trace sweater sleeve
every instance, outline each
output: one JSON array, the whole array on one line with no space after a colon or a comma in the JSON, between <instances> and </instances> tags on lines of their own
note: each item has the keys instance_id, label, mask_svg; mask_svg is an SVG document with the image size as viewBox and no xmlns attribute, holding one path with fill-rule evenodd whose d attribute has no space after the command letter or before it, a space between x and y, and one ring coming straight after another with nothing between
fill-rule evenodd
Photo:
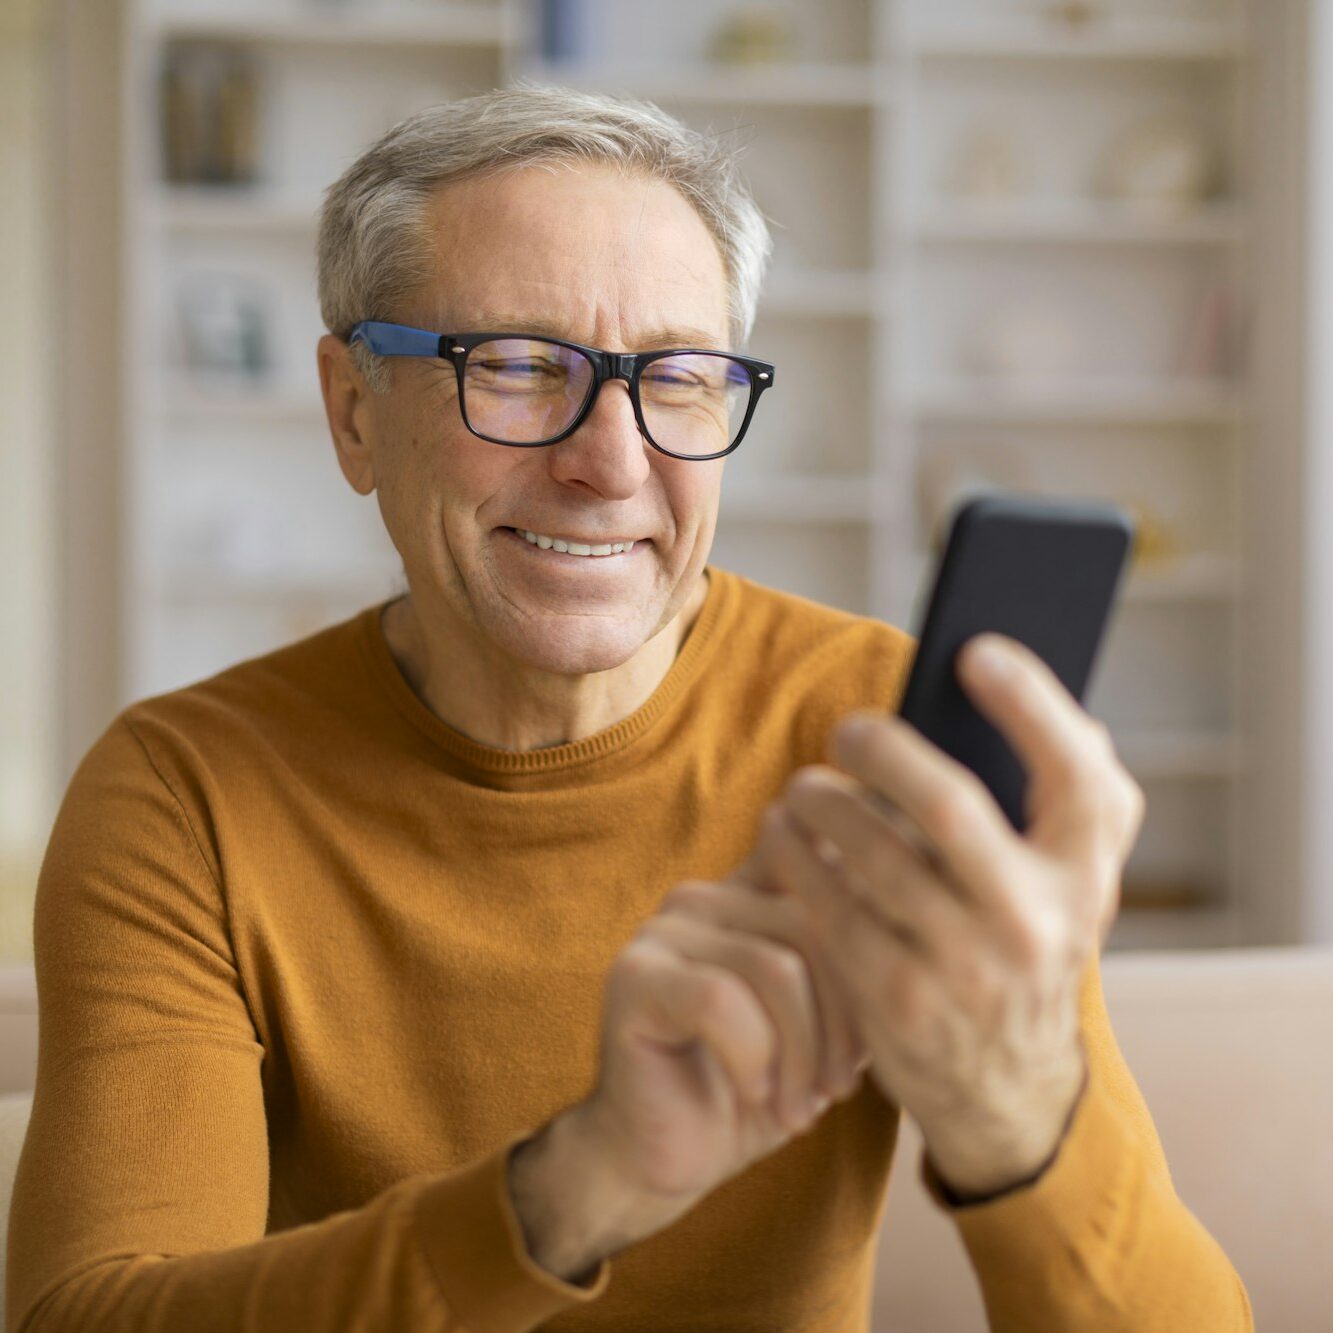
<instances>
[{"instance_id":1,"label":"sweater sleeve","mask_svg":"<svg viewBox=\"0 0 1333 1333\"><path fill-rule=\"evenodd\" d=\"M920 1156L919 1175L930 1196L954 1219L979 1280L992 1333L1053 1327L1068 1333L1253 1333L1253 1317L1244 1285L1220 1246L1176 1195L1160 1140L1144 1100L1120 1052L1106 1010L1096 957L1085 973L1080 999L1080 1028L1089 1069L1084 1089L1054 1160L1036 1181L980 1203L952 1205L925 1151Z\"/></svg>"},{"instance_id":2,"label":"sweater sleeve","mask_svg":"<svg viewBox=\"0 0 1333 1333\"><path fill-rule=\"evenodd\" d=\"M586 1288L563 1283L530 1260L507 1190L506 1160L518 1137L456 1171L408 1177L359 1207L266 1236L269 1180L267 1124L260 1071L265 1054L249 1010L232 949L225 897L184 807L124 717L93 748L69 787L48 847L37 890L34 935L39 1002L39 1055L33 1110L14 1185L8 1242L7 1327L17 1333L130 1330L140 1333L283 1333L358 1328L516 1333L601 1294L610 1278L606 1263Z\"/></svg>"}]
</instances>

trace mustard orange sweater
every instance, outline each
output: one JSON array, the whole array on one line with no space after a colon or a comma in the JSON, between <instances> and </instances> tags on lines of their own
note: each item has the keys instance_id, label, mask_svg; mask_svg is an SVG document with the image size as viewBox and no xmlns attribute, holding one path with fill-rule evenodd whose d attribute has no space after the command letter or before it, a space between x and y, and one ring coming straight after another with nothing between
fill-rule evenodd
<instances>
[{"instance_id":1,"label":"mustard orange sweater","mask_svg":"<svg viewBox=\"0 0 1333 1333\"><path fill-rule=\"evenodd\" d=\"M34 920L41 1046L34 1107L12 1200L7 1297L10 1330L235 1333L551 1329L586 1330L864 1330L877 1228L900 1113L868 1083L810 1131L719 1189L673 1226L614 1257L585 1289L552 1278L529 1260L504 1185L508 1147L587 1094L594 1084L603 978L613 958L678 879L724 876L749 854L759 813L798 764L821 761L830 724L853 707L896 705L913 643L890 626L830 610L712 568L708 599L669 673L646 705L614 727L579 742L525 753L482 748L442 723L412 693L387 650L377 608L296 644L125 711L90 752L68 790L42 871ZM1036 1184L952 1213L977 1270L995 1330L1061 1330L1065 1333L1240 1333L1253 1327L1244 1290L1223 1252L1175 1195L1150 1116L1114 1042L1094 964L1081 996L1090 1079L1056 1160ZM919 1168L940 1207L948 1207L924 1158Z\"/></svg>"}]
</instances>

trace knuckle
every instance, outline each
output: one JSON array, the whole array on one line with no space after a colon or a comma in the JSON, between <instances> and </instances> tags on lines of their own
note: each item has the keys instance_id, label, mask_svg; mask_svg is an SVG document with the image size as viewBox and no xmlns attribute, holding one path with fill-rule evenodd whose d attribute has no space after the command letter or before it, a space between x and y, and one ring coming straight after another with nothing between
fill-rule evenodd
<instances>
[{"instance_id":1,"label":"knuckle","mask_svg":"<svg viewBox=\"0 0 1333 1333\"><path fill-rule=\"evenodd\" d=\"M923 804L923 817L930 832L941 841L948 841L963 831L971 819L974 799L965 782L961 781L939 786L928 796Z\"/></svg>"},{"instance_id":2,"label":"knuckle","mask_svg":"<svg viewBox=\"0 0 1333 1333\"><path fill-rule=\"evenodd\" d=\"M1104 771L1105 761L1098 742L1080 744L1066 740L1053 755L1052 766L1059 779L1080 793L1095 787L1099 775Z\"/></svg>"},{"instance_id":3,"label":"knuckle","mask_svg":"<svg viewBox=\"0 0 1333 1333\"><path fill-rule=\"evenodd\" d=\"M1033 911L1018 916L1014 923L1011 938L1015 957L1021 968L1029 972L1041 972L1054 958L1063 957L1063 943L1065 932L1054 911L1039 912Z\"/></svg>"},{"instance_id":4,"label":"knuckle","mask_svg":"<svg viewBox=\"0 0 1333 1333\"><path fill-rule=\"evenodd\" d=\"M1109 839L1119 848L1136 837L1146 811L1146 798L1140 786L1117 761L1101 784L1101 805Z\"/></svg>"},{"instance_id":5,"label":"knuckle","mask_svg":"<svg viewBox=\"0 0 1333 1333\"><path fill-rule=\"evenodd\" d=\"M743 999L741 983L724 973L711 973L696 976L694 988L694 998L700 1012L715 1018L721 1018L731 1013Z\"/></svg>"},{"instance_id":6,"label":"knuckle","mask_svg":"<svg viewBox=\"0 0 1333 1333\"><path fill-rule=\"evenodd\" d=\"M871 752L878 743L880 718L872 713L861 711L850 714L835 724L830 736L830 753L840 759L853 759Z\"/></svg>"},{"instance_id":7,"label":"knuckle","mask_svg":"<svg viewBox=\"0 0 1333 1333\"><path fill-rule=\"evenodd\" d=\"M988 802L994 802L989 790L980 778L970 770L965 769L957 775L957 798L965 813L965 817L969 819L976 818Z\"/></svg>"},{"instance_id":8,"label":"knuckle","mask_svg":"<svg viewBox=\"0 0 1333 1333\"><path fill-rule=\"evenodd\" d=\"M798 950L788 945L770 944L760 948L758 965L763 975L772 982L783 988L799 986L805 982L807 974L805 960Z\"/></svg>"},{"instance_id":9,"label":"knuckle","mask_svg":"<svg viewBox=\"0 0 1333 1333\"><path fill-rule=\"evenodd\" d=\"M1109 727L1100 719L1087 716L1086 723L1091 745L1102 757L1112 757L1115 752L1114 742Z\"/></svg>"},{"instance_id":10,"label":"knuckle","mask_svg":"<svg viewBox=\"0 0 1333 1333\"><path fill-rule=\"evenodd\" d=\"M1109 779L1107 767L1101 760L1091 760L1085 755L1071 755L1065 764L1062 776L1071 801L1079 809L1089 815L1099 815L1106 803L1107 792L1113 780Z\"/></svg>"},{"instance_id":11,"label":"knuckle","mask_svg":"<svg viewBox=\"0 0 1333 1333\"><path fill-rule=\"evenodd\" d=\"M612 961L608 981L613 988L639 986L655 969L657 961L648 936L640 930Z\"/></svg>"},{"instance_id":12,"label":"knuckle","mask_svg":"<svg viewBox=\"0 0 1333 1333\"><path fill-rule=\"evenodd\" d=\"M640 923L629 940L614 961L616 966L640 965L649 943L655 935L654 918Z\"/></svg>"},{"instance_id":13,"label":"knuckle","mask_svg":"<svg viewBox=\"0 0 1333 1333\"><path fill-rule=\"evenodd\" d=\"M715 887L711 882L702 880L687 880L676 884L663 899L660 910L664 912L682 911L687 912L697 911L713 901L715 891Z\"/></svg>"},{"instance_id":14,"label":"knuckle","mask_svg":"<svg viewBox=\"0 0 1333 1333\"><path fill-rule=\"evenodd\" d=\"M794 805L807 805L822 798L828 789L830 770L823 765L808 765L797 769L788 780L785 794Z\"/></svg>"},{"instance_id":15,"label":"knuckle","mask_svg":"<svg viewBox=\"0 0 1333 1333\"><path fill-rule=\"evenodd\" d=\"M1125 812L1125 824L1131 835L1136 834L1141 827L1146 813L1146 796L1140 784L1131 776L1121 768L1121 782Z\"/></svg>"}]
</instances>

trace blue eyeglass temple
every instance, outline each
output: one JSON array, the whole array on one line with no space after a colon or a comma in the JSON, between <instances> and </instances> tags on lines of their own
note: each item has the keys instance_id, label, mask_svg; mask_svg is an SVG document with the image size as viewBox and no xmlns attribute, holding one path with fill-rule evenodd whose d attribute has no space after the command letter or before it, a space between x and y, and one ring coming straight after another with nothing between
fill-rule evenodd
<instances>
[{"instance_id":1,"label":"blue eyeglass temple","mask_svg":"<svg viewBox=\"0 0 1333 1333\"><path fill-rule=\"evenodd\" d=\"M438 357L440 349L440 335L402 325L376 321L361 321L353 327L348 339L349 347L363 341L376 355L392 355Z\"/></svg>"}]
</instances>

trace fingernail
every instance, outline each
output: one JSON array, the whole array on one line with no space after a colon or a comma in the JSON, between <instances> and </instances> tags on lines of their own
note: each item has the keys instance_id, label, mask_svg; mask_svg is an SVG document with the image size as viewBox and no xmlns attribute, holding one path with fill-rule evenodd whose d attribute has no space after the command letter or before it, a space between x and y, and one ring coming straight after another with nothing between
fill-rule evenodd
<instances>
[{"instance_id":1,"label":"fingernail","mask_svg":"<svg viewBox=\"0 0 1333 1333\"><path fill-rule=\"evenodd\" d=\"M975 673L988 680L998 681L1003 679L1010 673L1011 661L1003 646L992 636L984 635L975 639L969 653L969 665Z\"/></svg>"},{"instance_id":2,"label":"fingernail","mask_svg":"<svg viewBox=\"0 0 1333 1333\"><path fill-rule=\"evenodd\" d=\"M820 1118L830 1106L830 1100L825 1094L819 1094L812 1097L809 1102L809 1119L814 1120Z\"/></svg>"},{"instance_id":3,"label":"fingernail","mask_svg":"<svg viewBox=\"0 0 1333 1333\"><path fill-rule=\"evenodd\" d=\"M880 719L876 718L864 713L856 713L843 718L837 725L837 733L840 739L851 740L857 740L878 726Z\"/></svg>"}]
</instances>

